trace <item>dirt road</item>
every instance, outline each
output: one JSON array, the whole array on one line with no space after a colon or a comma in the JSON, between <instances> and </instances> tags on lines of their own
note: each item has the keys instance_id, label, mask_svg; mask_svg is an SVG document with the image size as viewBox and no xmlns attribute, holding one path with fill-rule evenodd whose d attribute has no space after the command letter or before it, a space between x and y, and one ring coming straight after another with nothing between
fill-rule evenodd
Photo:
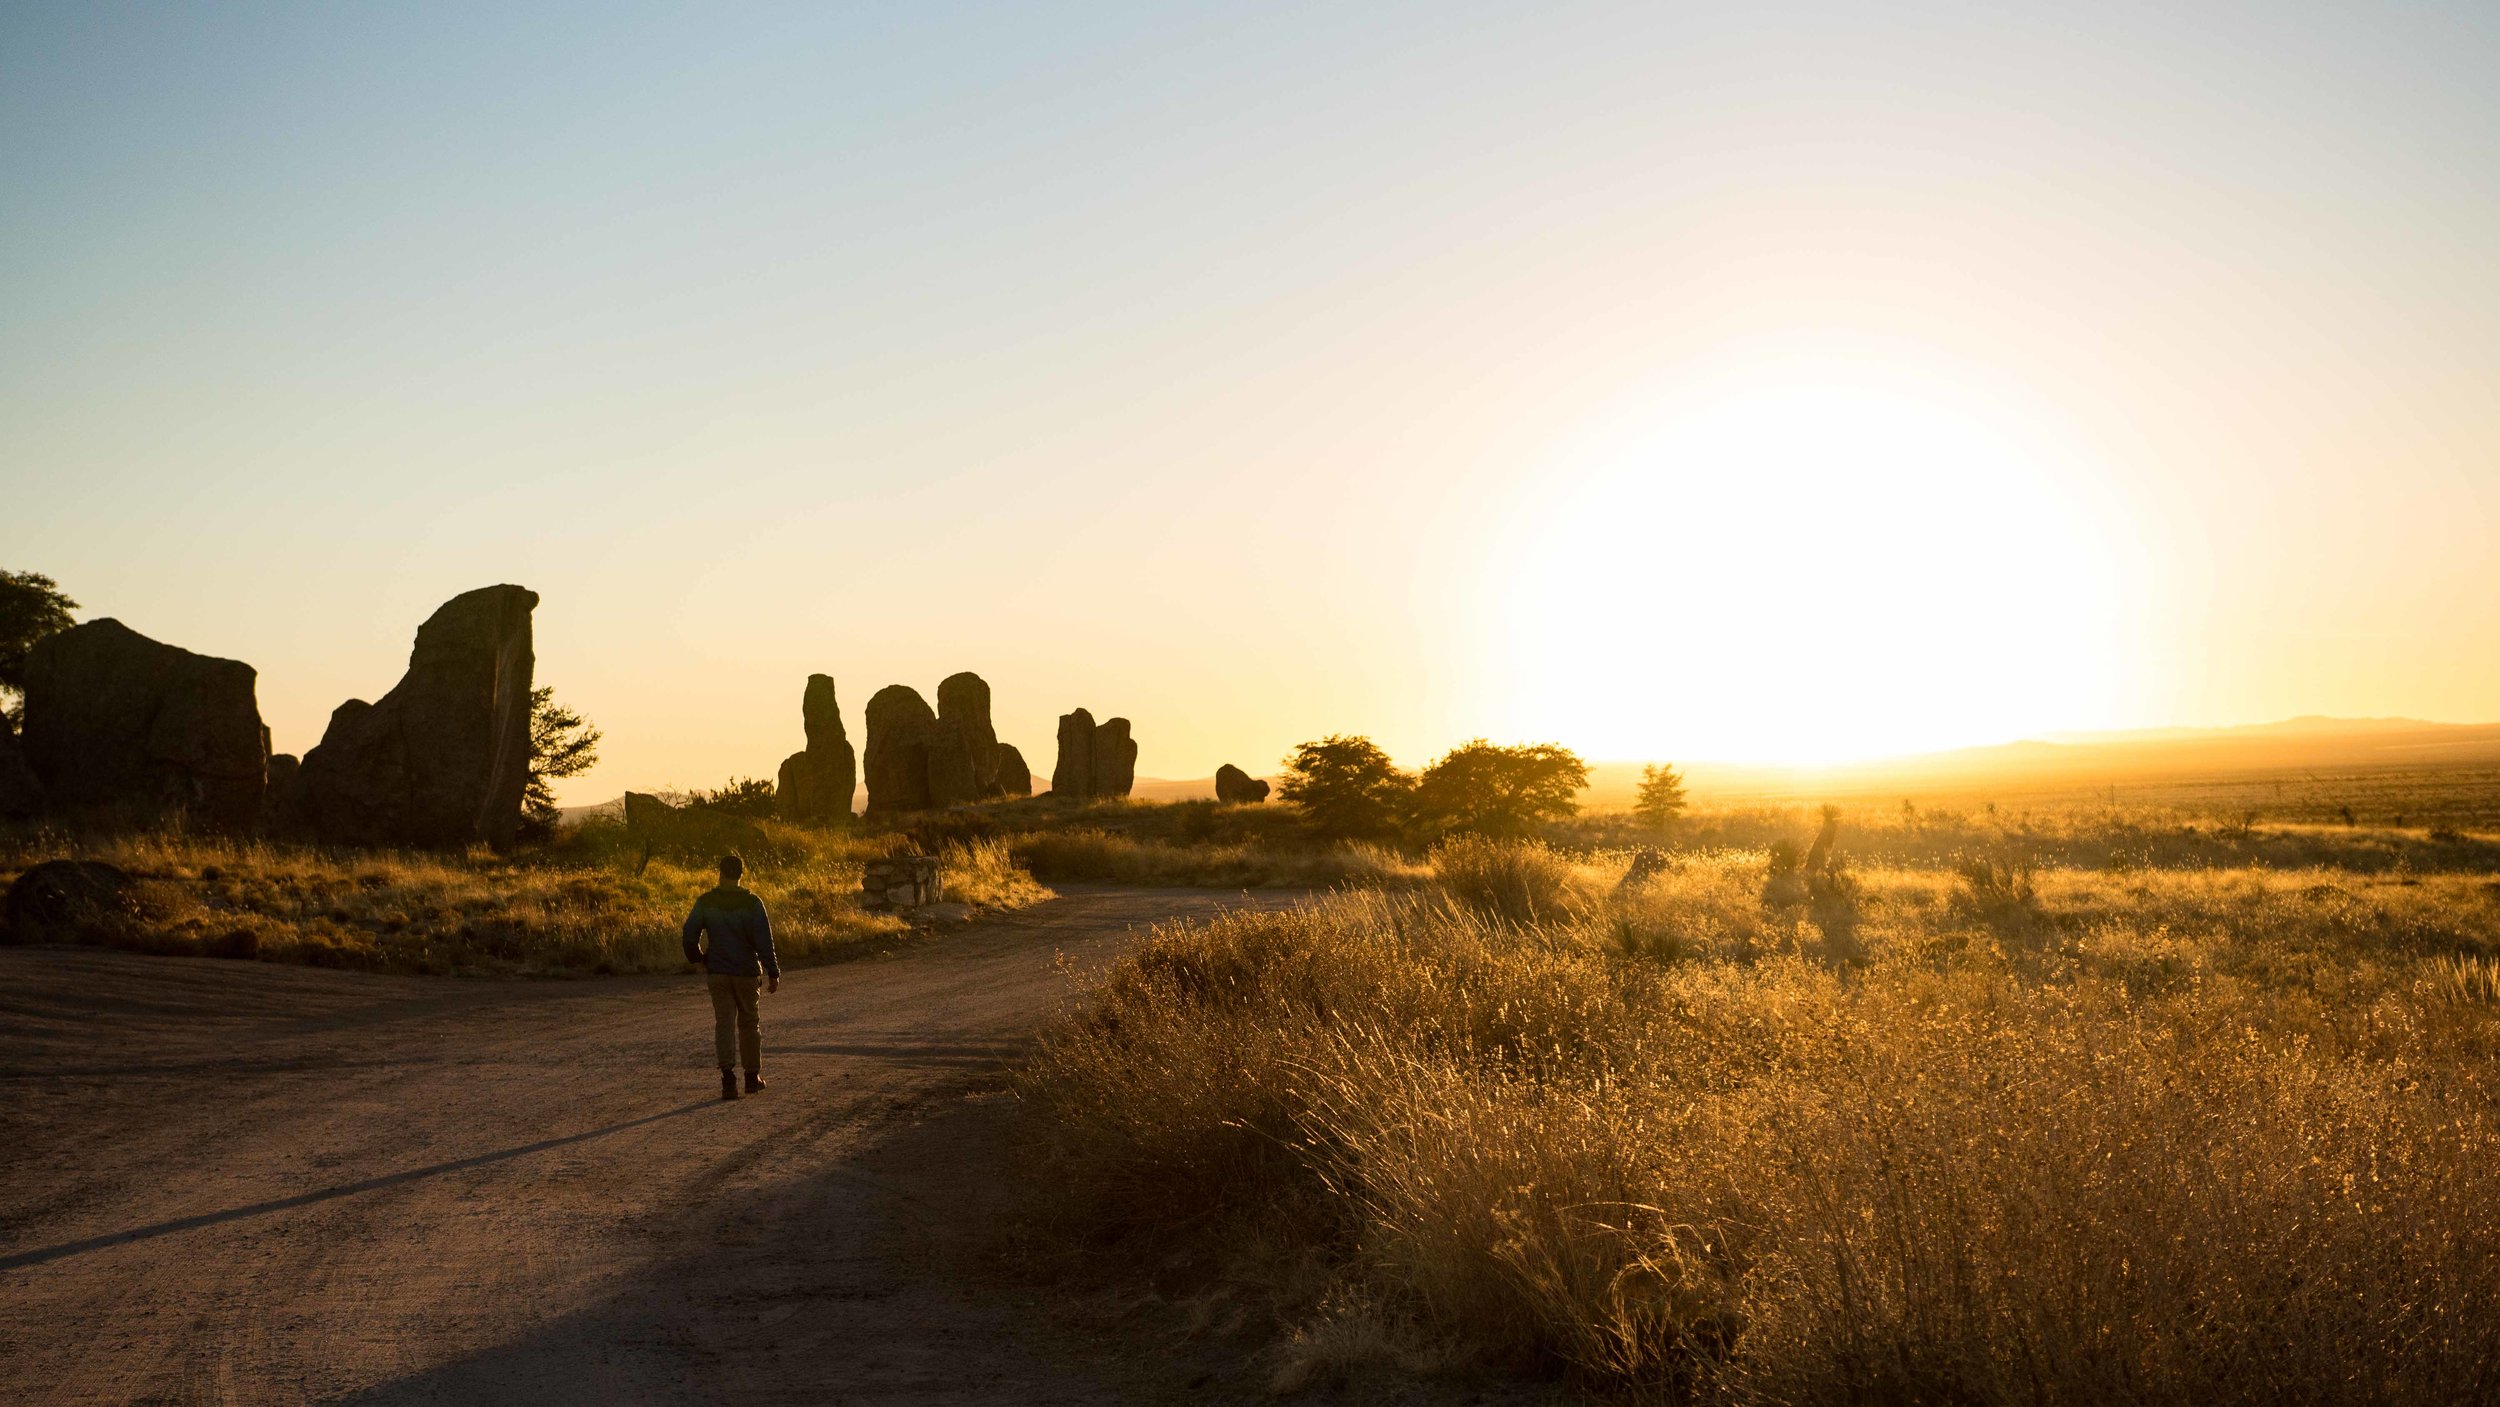
<instances>
[{"instance_id":1,"label":"dirt road","mask_svg":"<svg viewBox=\"0 0 2500 1407\"><path fill-rule=\"evenodd\" d=\"M704 989L695 977L510 984L398 978L74 950L0 950L0 1402L1084 1402L1150 1400L1186 1393L1180 1368L1147 1355L1096 1352L1007 1286L969 1284L951 1269L997 1208L1001 1061L1068 994L1057 956L1100 962L1142 925L1243 900L1204 892L1084 892L881 959L793 973L764 1004L768 1092L729 1104L718 1099Z\"/></svg>"}]
</instances>

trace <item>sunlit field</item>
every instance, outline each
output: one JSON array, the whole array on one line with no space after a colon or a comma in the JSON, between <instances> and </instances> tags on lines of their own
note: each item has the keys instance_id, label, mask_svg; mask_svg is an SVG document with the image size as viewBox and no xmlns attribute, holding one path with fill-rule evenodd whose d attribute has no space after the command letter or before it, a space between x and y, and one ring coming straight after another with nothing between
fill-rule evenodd
<instances>
[{"instance_id":1,"label":"sunlit field","mask_svg":"<svg viewBox=\"0 0 2500 1407\"><path fill-rule=\"evenodd\" d=\"M1211 1269L1199 1289L1263 1303L1282 1334L1275 1385L1289 1389L1374 1369L1524 1371L1639 1400L1753 1403L2328 1403L2490 1401L2500 1380L2500 1084L2500 855L2486 838L2357 827L2230 825L2143 814L1903 816L1843 819L1840 866L1801 868L1811 813L1766 811L1692 816L1638 877L1618 821L1583 819L1542 842L1445 844L1423 883L1324 896L1297 910L1167 929L1099 980L1022 1077L1051 1237L1104 1269L1183 1251Z\"/></svg>"},{"instance_id":2,"label":"sunlit field","mask_svg":"<svg viewBox=\"0 0 2500 1407\"><path fill-rule=\"evenodd\" d=\"M106 860L135 876L139 893L132 908L78 935L83 941L150 952L449 975L571 975L681 971L680 929L693 898L717 882L709 854L645 851L613 823L582 826L555 844L510 856L348 851L204 837L161 831L97 835L36 831L0 846L0 887L43 859ZM746 880L772 913L778 953L785 962L804 964L866 952L908 930L902 918L864 911L858 894L863 862L895 850L902 836L829 831L760 822L764 844L749 850ZM941 871L950 899L988 909L1017 908L1049 896L997 841L975 839L940 847Z\"/></svg>"}]
</instances>

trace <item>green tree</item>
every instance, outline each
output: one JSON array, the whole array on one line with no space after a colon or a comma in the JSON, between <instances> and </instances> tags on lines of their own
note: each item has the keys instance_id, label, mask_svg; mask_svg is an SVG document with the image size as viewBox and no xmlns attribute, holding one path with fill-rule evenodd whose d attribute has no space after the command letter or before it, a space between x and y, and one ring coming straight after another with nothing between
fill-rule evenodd
<instances>
[{"instance_id":1,"label":"green tree","mask_svg":"<svg viewBox=\"0 0 2500 1407\"><path fill-rule=\"evenodd\" d=\"M539 686L531 692L531 760L524 795L524 830L540 837L554 832L559 816L553 790L554 781L581 775L595 765L601 733L575 710L554 701L552 686Z\"/></svg>"},{"instance_id":2,"label":"green tree","mask_svg":"<svg viewBox=\"0 0 2500 1407\"><path fill-rule=\"evenodd\" d=\"M33 646L43 638L73 625L78 604L62 593L52 579L39 573L0 571L0 712L14 728L20 712L26 660Z\"/></svg>"},{"instance_id":3,"label":"green tree","mask_svg":"<svg viewBox=\"0 0 2500 1407\"><path fill-rule=\"evenodd\" d=\"M732 778L720 788L706 793L697 793L693 803L716 811L759 819L773 817L776 813L776 784L767 778Z\"/></svg>"},{"instance_id":4,"label":"green tree","mask_svg":"<svg viewBox=\"0 0 2500 1407\"><path fill-rule=\"evenodd\" d=\"M1385 838L1397 835L1414 782L1366 737L1333 735L1321 740L1299 744L1286 761L1286 774L1278 791L1282 800L1299 808L1321 833L1338 839Z\"/></svg>"},{"instance_id":5,"label":"green tree","mask_svg":"<svg viewBox=\"0 0 2500 1407\"><path fill-rule=\"evenodd\" d=\"M1633 809L1641 823L1651 829L1661 831L1668 830L1687 807L1686 785L1677 768L1670 763L1644 766Z\"/></svg>"},{"instance_id":6,"label":"green tree","mask_svg":"<svg viewBox=\"0 0 2500 1407\"><path fill-rule=\"evenodd\" d=\"M1418 825L1433 834L1466 833L1497 837L1525 836L1542 822L1561 819L1577 812L1576 793L1587 785L1587 765L1573 752L1556 744L1497 745L1480 738L1458 746L1425 770L1415 790L1414 811Z\"/></svg>"}]
</instances>

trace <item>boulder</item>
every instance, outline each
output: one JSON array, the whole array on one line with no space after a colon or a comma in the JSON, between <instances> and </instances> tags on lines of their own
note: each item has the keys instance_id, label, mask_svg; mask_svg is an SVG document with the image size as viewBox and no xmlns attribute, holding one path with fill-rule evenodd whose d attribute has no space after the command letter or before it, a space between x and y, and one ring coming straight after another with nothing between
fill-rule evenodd
<instances>
[{"instance_id":1,"label":"boulder","mask_svg":"<svg viewBox=\"0 0 2500 1407\"><path fill-rule=\"evenodd\" d=\"M267 735L255 702L256 673L247 663L204 656L150 639L112 619L96 619L53 634L36 644L26 660L23 757L53 809L63 811L114 811L147 820L174 811L215 829L244 832L258 821L266 783Z\"/></svg>"},{"instance_id":2,"label":"boulder","mask_svg":"<svg viewBox=\"0 0 2500 1407\"><path fill-rule=\"evenodd\" d=\"M349 700L335 711L320 743L303 757L299 775L305 821L313 835L325 843L458 849L479 841L505 849L518 831L531 756L530 719L534 662L531 617L539 596L517 585L499 585L466 592L443 605L418 629L407 672L378 703Z\"/></svg>"},{"instance_id":3,"label":"boulder","mask_svg":"<svg viewBox=\"0 0 2500 1407\"><path fill-rule=\"evenodd\" d=\"M994 768L1001 795L1018 798L1032 796L1033 778L1029 768L1019 749L1010 744L1000 743L995 746Z\"/></svg>"},{"instance_id":4,"label":"boulder","mask_svg":"<svg viewBox=\"0 0 2500 1407\"><path fill-rule=\"evenodd\" d=\"M1228 763L1220 767L1215 775L1215 789L1219 802L1241 804L1255 804L1264 802L1270 794L1270 783L1263 779L1253 778L1236 766Z\"/></svg>"},{"instance_id":5,"label":"boulder","mask_svg":"<svg viewBox=\"0 0 2500 1407\"><path fill-rule=\"evenodd\" d=\"M1051 789L1053 796L1082 801L1091 798L1093 777L1092 752L1095 725L1089 711L1080 708L1060 717L1058 724L1058 748Z\"/></svg>"},{"instance_id":6,"label":"boulder","mask_svg":"<svg viewBox=\"0 0 2500 1407\"><path fill-rule=\"evenodd\" d=\"M120 868L100 861L61 859L36 864L17 877L0 903L9 941L20 943L117 938L137 929L146 918L136 881Z\"/></svg>"},{"instance_id":7,"label":"boulder","mask_svg":"<svg viewBox=\"0 0 2500 1407\"><path fill-rule=\"evenodd\" d=\"M1090 757L1091 795L1098 799L1127 797L1133 788L1137 746L1130 734L1130 721L1124 718L1112 718L1097 726L1092 740Z\"/></svg>"},{"instance_id":8,"label":"boulder","mask_svg":"<svg viewBox=\"0 0 2500 1407\"><path fill-rule=\"evenodd\" d=\"M0 719L0 819L31 817L41 809L42 789L40 782L26 762L16 736L4 719Z\"/></svg>"},{"instance_id":9,"label":"boulder","mask_svg":"<svg viewBox=\"0 0 2500 1407\"><path fill-rule=\"evenodd\" d=\"M807 823L849 818L856 784L856 758L840 719L833 678L822 674L809 675L801 703L807 746L781 765L776 794L780 813L786 818Z\"/></svg>"},{"instance_id":10,"label":"boulder","mask_svg":"<svg viewBox=\"0 0 2500 1407\"><path fill-rule=\"evenodd\" d=\"M931 744L938 729L938 718L918 692L906 685L891 685L874 694L865 709L867 814L876 815L925 810L931 806L930 765ZM964 786L969 787L967 763Z\"/></svg>"},{"instance_id":11,"label":"boulder","mask_svg":"<svg viewBox=\"0 0 2500 1407\"><path fill-rule=\"evenodd\" d=\"M748 818L700 806L675 806L655 796L627 791L623 799L627 834L649 853L665 853L708 860L731 852L752 853L761 848L766 840L760 828Z\"/></svg>"}]
</instances>

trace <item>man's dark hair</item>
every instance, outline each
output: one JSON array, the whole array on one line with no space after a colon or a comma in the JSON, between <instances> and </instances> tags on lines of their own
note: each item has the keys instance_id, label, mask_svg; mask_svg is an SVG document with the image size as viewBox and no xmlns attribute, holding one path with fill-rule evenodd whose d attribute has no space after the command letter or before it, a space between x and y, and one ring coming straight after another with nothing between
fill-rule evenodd
<instances>
[{"instance_id":1,"label":"man's dark hair","mask_svg":"<svg viewBox=\"0 0 2500 1407\"><path fill-rule=\"evenodd\" d=\"M718 869L724 883L735 883L741 878L744 870L744 862L739 855L732 853L721 857L718 862Z\"/></svg>"}]
</instances>

